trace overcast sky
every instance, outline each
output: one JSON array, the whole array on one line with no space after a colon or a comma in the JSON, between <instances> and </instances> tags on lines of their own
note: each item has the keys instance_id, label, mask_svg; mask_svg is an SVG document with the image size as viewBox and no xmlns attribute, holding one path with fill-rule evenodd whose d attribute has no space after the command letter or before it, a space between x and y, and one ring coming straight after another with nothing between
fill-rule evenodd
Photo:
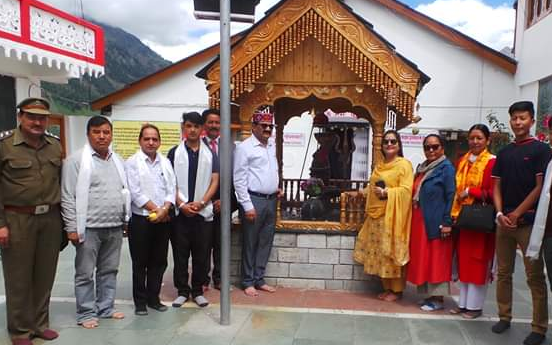
<instances>
[{"instance_id":1,"label":"overcast sky","mask_svg":"<svg viewBox=\"0 0 552 345\"><path fill-rule=\"evenodd\" d=\"M85 16L123 29L136 36L167 60L177 61L219 41L219 23L214 21L196 20L193 16L193 0L164 0L155 2L150 0L41 0L55 7L80 17ZM423 13L453 27L485 44L498 50L513 45L515 11L512 8L512 0L505 2L498 0L402 0L407 4ZM261 0L256 9L256 18L260 20L266 10L278 2L278 0ZM233 33L241 31L250 25L233 23L232 28Z\"/></svg>"}]
</instances>

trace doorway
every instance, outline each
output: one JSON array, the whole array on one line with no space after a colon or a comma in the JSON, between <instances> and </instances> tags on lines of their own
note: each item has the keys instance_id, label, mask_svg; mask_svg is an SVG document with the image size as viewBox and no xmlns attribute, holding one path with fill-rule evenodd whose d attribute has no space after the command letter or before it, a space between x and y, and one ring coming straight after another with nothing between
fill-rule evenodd
<instances>
[{"instance_id":1,"label":"doorway","mask_svg":"<svg viewBox=\"0 0 552 345\"><path fill-rule=\"evenodd\" d=\"M16 105L15 82L15 78L6 76L0 76L0 131L10 130L16 128Z\"/></svg>"}]
</instances>

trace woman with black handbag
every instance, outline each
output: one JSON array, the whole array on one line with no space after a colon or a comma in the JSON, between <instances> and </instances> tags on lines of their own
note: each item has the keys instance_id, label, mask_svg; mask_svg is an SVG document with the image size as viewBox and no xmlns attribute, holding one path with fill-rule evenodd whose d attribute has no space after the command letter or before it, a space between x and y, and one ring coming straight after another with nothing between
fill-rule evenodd
<instances>
[{"instance_id":1,"label":"woman with black handbag","mask_svg":"<svg viewBox=\"0 0 552 345\"><path fill-rule=\"evenodd\" d=\"M451 314L460 314L467 319L473 319L481 316L487 289L491 276L491 268L495 250L494 217L492 213L492 198L493 183L491 175L495 160L495 156L490 153L487 148L490 141L490 133L488 127L482 124L476 124L469 129L468 136L469 152L460 158L457 168L456 179L456 195L451 213L452 217L456 219L459 230L456 246L456 253L460 294L458 306L450 311ZM482 214L491 210L491 215L485 218ZM484 204L489 206L480 206Z\"/></svg>"}]
</instances>

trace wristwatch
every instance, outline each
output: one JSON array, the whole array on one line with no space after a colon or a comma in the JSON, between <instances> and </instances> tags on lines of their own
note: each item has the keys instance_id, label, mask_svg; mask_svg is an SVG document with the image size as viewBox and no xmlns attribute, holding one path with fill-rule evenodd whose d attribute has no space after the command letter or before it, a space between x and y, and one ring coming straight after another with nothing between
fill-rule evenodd
<instances>
[{"instance_id":1,"label":"wristwatch","mask_svg":"<svg viewBox=\"0 0 552 345\"><path fill-rule=\"evenodd\" d=\"M503 212L497 212L495 218L495 222L498 222L499 217L504 215Z\"/></svg>"},{"instance_id":2,"label":"wristwatch","mask_svg":"<svg viewBox=\"0 0 552 345\"><path fill-rule=\"evenodd\" d=\"M206 202L202 200L201 199L200 203L203 209L206 205Z\"/></svg>"}]
</instances>

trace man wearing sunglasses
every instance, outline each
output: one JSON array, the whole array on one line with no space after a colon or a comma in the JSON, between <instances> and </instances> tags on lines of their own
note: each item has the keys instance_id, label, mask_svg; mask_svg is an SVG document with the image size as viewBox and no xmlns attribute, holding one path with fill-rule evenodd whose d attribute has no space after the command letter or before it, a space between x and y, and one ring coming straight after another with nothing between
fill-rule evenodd
<instances>
[{"instance_id":1,"label":"man wearing sunglasses","mask_svg":"<svg viewBox=\"0 0 552 345\"><path fill-rule=\"evenodd\" d=\"M267 284L264 279L265 271L273 241L276 217L276 203L279 192L278 188L279 178L275 143L270 138L274 127L273 122L273 114L267 110L256 112L252 117L252 135L236 147L234 159L234 186L240 207L243 235L242 262L242 285L247 296L258 296L258 290L274 293L275 288Z\"/></svg>"}]
</instances>

